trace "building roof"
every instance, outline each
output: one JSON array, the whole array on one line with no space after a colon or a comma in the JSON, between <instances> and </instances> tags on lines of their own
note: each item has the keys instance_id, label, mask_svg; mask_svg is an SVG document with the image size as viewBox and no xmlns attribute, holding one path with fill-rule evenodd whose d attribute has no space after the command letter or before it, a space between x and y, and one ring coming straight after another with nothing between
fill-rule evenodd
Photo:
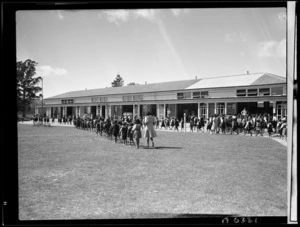
<instances>
[{"instance_id":1,"label":"building roof","mask_svg":"<svg viewBox=\"0 0 300 227\"><path fill-rule=\"evenodd\" d=\"M219 77L209 78L204 78L188 87L185 89L199 89L208 88L229 87L247 86L258 85L264 85L271 84L286 83L286 78L285 78L275 75L268 73L251 73L253 74L248 74L236 75Z\"/></svg>"},{"instance_id":2,"label":"building roof","mask_svg":"<svg viewBox=\"0 0 300 227\"><path fill-rule=\"evenodd\" d=\"M96 89L85 90L73 91L47 98L47 99L64 98L71 98L89 96L104 96L106 95L125 94L141 93L148 92L156 92L172 90L181 90L186 88L199 81L199 79L194 79L190 80L186 80L178 81L167 82L147 84L137 85L132 85L120 87L112 87Z\"/></svg>"},{"instance_id":3,"label":"building roof","mask_svg":"<svg viewBox=\"0 0 300 227\"><path fill-rule=\"evenodd\" d=\"M132 94L150 92L156 92L177 90L192 89L200 89L224 87L235 87L242 86L261 85L265 85L282 83L286 83L286 78L278 76L273 74L267 73L253 73L249 74L236 75L197 79L176 81L168 82L147 84L137 85L132 85L120 87L112 87L96 89L73 91L47 98L45 99L74 98L78 97L95 96L101 96L121 94Z\"/></svg>"}]
</instances>

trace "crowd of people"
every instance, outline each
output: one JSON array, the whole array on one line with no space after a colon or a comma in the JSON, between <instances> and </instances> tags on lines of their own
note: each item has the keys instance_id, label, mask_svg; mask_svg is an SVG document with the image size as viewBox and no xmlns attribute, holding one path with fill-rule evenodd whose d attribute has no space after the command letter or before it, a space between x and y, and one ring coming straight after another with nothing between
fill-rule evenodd
<instances>
[{"instance_id":1,"label":"crowd of people","mask_svg":"<svg viewBox=\"0 0 300 227\"><path fill-rule=\"evenodd\" d=\"M78 129L81 129L87 131L93 131L99 135L103 136L103 132L108 138L114 138L115 142L118 140L122 140L124 144L127 144L127 140L129 140L129 144L139 146L140 133L138 131L146 127L151 129L151 135L147 141L149 147L149 140L157 135L154 129L171 130L181 132L185 131L206 133L215 134L239 134L261 136L263 136L266 132L270 138L275 135L286 140L287 136L287 121L286 117L278 118L269 114L253 114L245 115L239 114L235 115L215 114L206 119L202 116L198 117L193 115L188 117L188 121L184 121L183 117L180 119L173 117L167 117L160 120L156 117L148 113L146 117L142 119L131 119L130 117L116 118L109 117L105 119L99 116L94 118L89 117L85 115L84 117L68 116L58 117L58 124L73 125ZM48 116L41 117L36 115L33 120L34 125L40 125L51 126L50 122L54 123L54 116L51 120ZM149 118L151 123L147 122Z\"/></svg>"},{"instance_id":2,"label":"crowd of people","mask_svg":"<svg viewBox=\"0 0 300 227\"><path fill-rule=\"evenodd\" d=\"M50 122L50 118L49 117L45 115L43 116L37 114L35 115L34 115L32 119L33 121L34 126L51 126Z\"/></svg>"},{"instance_id":3,"label":"crowd of people","mask_svg":"<svg viewBox=\"0 0 300 227\"><path fill-rule=\"evenodd\" d=\"M245 115L239 114L235 115L215 114L205 120L203 116L198 117L196 116L191 116L187 122L189 127L189 132L200 132L214 134L239 134L241 133L245 135L248 134L257 136L258 135L263 136L266 131L270 137L278 134L281 139L286 139L287 135L287 121L286 117L280 118L279 119L275 116L271 116L270 114L257 114ZM163 118L161 121L156 118L155 129L162 129L178 131L186 131L183 117L179 120L178 118Z\"/></svg>"},{"instance_id":4,"label":"crowd of people","mask_svg":"<svg viewBox=\"0 0 300 227\"><path fill-rule=\"evenodd\" d=\"M140 147L140 140L142 137L142 129L144 129L144 137L147 138L147 147L149 147L149 141L153 142L152 143L152 147L154 147L154 142L153 138L157 136L157 135L153 127L154 123L154 118L151 113L147 113L147 115L143 121L136 118L134 121L128 117L120 119L113 119L109 118L105 119L101 117L92 119L87 117L78 117L74 119L74 124L76 128L86 131L90 131L94 132L98 135L102 136L106 136L108 139L113 140L116 144L119 140L124 145L135 145L137 149Z\"/></svg>"},{"instance_id":5,"label":"crowd of people","mask_svg":"<svg viewBox=\"0 0 300 227\"><path fill-rule=\"evenodd\" d=\"M34 115L32 119L33 119L33 124L39 126L43 125L44 126L51 126L51 122L53 124L55 121L56 117L54 115L51 119L49 116L45 115L41 115L35 114L37 115ZM73 124L73 120L77 118L74 116L68 116L64 115L63 117L57 117L57 120L59 124L71 125Z\"/></svg>"}]
</instances>

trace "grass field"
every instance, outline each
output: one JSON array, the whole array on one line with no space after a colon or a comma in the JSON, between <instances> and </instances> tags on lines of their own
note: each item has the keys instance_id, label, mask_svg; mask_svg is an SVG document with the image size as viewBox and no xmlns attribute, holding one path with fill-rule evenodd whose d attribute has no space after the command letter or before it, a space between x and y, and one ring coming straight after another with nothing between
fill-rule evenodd
<instances>
[{"instance_id":1,"label":"grass field","mask_svg":"<svg viewBox=\"0 0 300 227\"><path fill-rule=\"evenodd\" d=\"M21 220L76 219L148 218L174 217L178 214L230 214L246 216L287 216L287 152L286 147L269 138L231 135L213 135L198 133L180 133L157 131L158 136L155 140L156 148L145 149L146 140L142 139L141 148L116 144L104 137L97 136L95 133L78 130L72 127L39 127L18 124L19 168L19 216Z\"/></svg>"}]
</instances>

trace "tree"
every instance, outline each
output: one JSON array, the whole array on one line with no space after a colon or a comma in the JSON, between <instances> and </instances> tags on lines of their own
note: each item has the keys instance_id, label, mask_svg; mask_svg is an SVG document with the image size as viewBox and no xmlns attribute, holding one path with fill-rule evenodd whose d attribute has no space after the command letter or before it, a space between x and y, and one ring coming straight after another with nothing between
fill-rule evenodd
<instances>
[{"instance_id":1,"label":"tree","mask_svg":"<svg viewBox=\"0 0 300 227\"><path fill-rule=\"evenodd\" d=\"M17 73L17 99L18 111L22 111L22 116L26 118L26 109L32 102L33 101L39 99L42 95L37 96L37 92L38 94L42 89L41 87L37 86L36 86L40 81L43 78L39 77L34 78L32 77L36 74L35 70L35 68L37 64L36 62L29 59L28 58L25 62L19 61L18 61L16 65Z\"/></svg>"},{"instance_id":2,"label":"tree","mask_svg":"<svg viewBox=\"0 0 300 227\"><path fill-rule=\"evenodd\" d=\"M120 75L118 74L115 79L111 84L112 84L112 87L122 87L124 83L124 81Z\"/></svg>"}]
</instances>

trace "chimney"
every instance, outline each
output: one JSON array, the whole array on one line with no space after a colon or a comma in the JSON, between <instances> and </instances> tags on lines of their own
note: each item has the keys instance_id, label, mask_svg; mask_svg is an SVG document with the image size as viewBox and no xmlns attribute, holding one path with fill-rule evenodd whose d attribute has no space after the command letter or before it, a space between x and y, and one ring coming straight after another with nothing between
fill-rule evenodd
<instances>
[{"instance_id":1,"label":"chimney","mask_svg":"<svg viewBox=\"0 0 300 227\"><path fill-rule=\"evenodd\" d=\"M249 71L247 71L248 76L249 75Z\"/></svg>"}]
</instances>

